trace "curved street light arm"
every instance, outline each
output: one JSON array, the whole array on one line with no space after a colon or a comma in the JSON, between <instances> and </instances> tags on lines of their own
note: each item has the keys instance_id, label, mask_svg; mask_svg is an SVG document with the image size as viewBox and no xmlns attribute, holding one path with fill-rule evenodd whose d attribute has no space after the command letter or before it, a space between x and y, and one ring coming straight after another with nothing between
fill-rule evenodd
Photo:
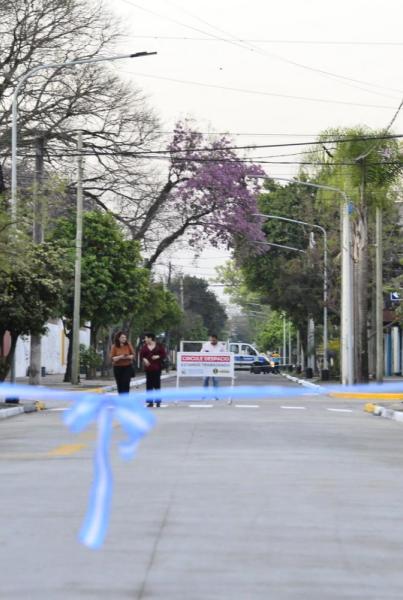
<instances>
[{"instance_id":1,"label":"curved street light arm","mask_svg":"<svg viewBox=\"0 0 403 600\"><path fill-rule=\"evenodd\" d=\"M296 251L302 253L306 253L306 251L301 249L284 245L276 244L277 243L258 241L256 241L253 243L268 246L272 246L276 247L283 248L290 250Z\"/></svg>"},{"instance_id":2,"label":"curved street light arm","mask_svg":"<svg viewBox=\"0 0 403 600\"><path fill-rule=\"evenodd\" d=\"M27 72L19 79L14 90L12 100L12 116L11 155L11 220L16 228L17 216L17 123L18 119L17 114L17 101L19 92L24 82L38 72L44 69L55 69L70 68L80 64L89 64L108 61L113 61L128 58L133 58L154 55L158 52L138 52L135 53L111 56L106 56L88 59L76 59L62 63L51 63L38 65Z\"/></svg>"}]
</instances>

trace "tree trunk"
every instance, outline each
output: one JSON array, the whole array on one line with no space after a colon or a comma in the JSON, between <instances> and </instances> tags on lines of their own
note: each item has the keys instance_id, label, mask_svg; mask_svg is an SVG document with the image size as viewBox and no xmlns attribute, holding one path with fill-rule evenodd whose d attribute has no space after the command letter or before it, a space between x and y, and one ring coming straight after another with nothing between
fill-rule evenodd
<instances>
[{"instance_id":1,"label":"tree trunk","mask_svg":"<svg viewBox=\"0 0 403 600\"><path fill-rule=\"evenodd\" d=\"M316 365L315 342L315 322L310 316L308 320L307 345L307 369L311 369L312 375L316 373Z\"/></svg>"},{"instance_id":2,"label":"tree trunk","mask_svg":"<svg viewBox=\"0 0 403 600\"><path fill-rule=\"evenodd\" d=\"M72 344L73 338L73 332L71 331L65 334L69 341L67 356L67 360L66 369L63 381L66 382L71 382L72 376L72 358L73 342Z\"/></svg>"},{"instance_id":3,"label":"tree trunk","mask_svg":"<svg viewBox=\"0 0 403 600\"><path fill-rule=\"evenodd\" d=\"M9 374L14 357L18 338L18 334L10 334L11 341L9 353L6 355L0 354L0 382L4 382L8 375Z\"/></svg>"},{"instance_id":4,"label":"tree trunk","mask_svg":"<svg viewBox=\"0 0 403 600\"><path fill-rule=\"evenodd\" d=\"M30 340L30 358L29 381L30 385L41 385L41 362L42 356L41 349L42 345L41 343L42 335L31 335Z\"/></svg>"},{"instance_id":5,"label":"tree trunk","mask_svg":"<svg viewBox=\"0 0 403 600\"><path fill-rule=\"evenodd\" d=\"M90 330L90 347L95 353L97 349L97 329L91 325ZM92 365L88 365L86 377L88 379L95 379L96 377L96 367Z\"/></svg>"},{"instance_id":6,"label":"tree trunk","mask_svg":"<svg viewBox=\"0 0 403 600\"><path fill-rule=\"evenodd\" d=\"M110 351L111 330L110 328L110 332L106 335L103 336L102 346L102 350L103 360L101 368L101 373L102 377L106 377L106 376L110 375L110 370L111 368L109 355Z\"/></svg>"}]
</instances>

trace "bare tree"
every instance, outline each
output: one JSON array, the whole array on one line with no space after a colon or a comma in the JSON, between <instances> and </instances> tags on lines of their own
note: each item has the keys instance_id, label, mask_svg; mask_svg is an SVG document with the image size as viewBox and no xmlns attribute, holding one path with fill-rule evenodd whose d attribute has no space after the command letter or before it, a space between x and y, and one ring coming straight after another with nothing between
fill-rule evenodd
<instances>
[{"instance_id":1,"label":"bare tree","mask_svg":"<svg viewBox=\"0 0 403 600\"><path fill-rule=\"evenodd\" d=\"M43 70L25 82L18 98L20 156L26 159L19 166L19 183L23 183L23 176L26 171L28 185L32 180L33 144L38 135L43 139L45 151L45 170L57 172L59 176L70 181L71 190L75 187L75 141L78 128L84 132L84 153L86 157L85 195L101 208L112 213L133 239L141 241L150 267L171 244L185 235L190 243L196 244L207 240L217 244L229 244L232 236L243 236L257 239L261 229L251 215L256 209L256 185L246 181L258 173L256 166L244 163L230 148L229 139L210 140L188 125L179 125L166 149L155 148L159 133L157 120L140 91L121 81L111 67L98 64L70 68ZM3 74L0 78L0 144L3 148L3 160L9 159L11 96L17 81L35 65L51 62L61 63L78 56L89 57L110 53L119 38L119 26L100 4L88 4L86 0L0 0L0 66ZM5 182L7 186L7 172L5 168Z\"/></svg>"},{"instance_id":2,"label":"bare tree","mask_svg":"<svg viewBox=\"0 0 403 600\"><path fill-rule=\"evenodd\" d=\"M71 170L77 130L85 128L87 148L100 155L98 160L102 173L93 179L103 185L105 167L116 173L119 169L119 158L115 155L105 163L100 156L107 151L113 152L118 145L120 149L146 149L156 136L157 119L146 103L142 93L121 81L111 67L106 64L82 65L72 68L42 70L24 83L18 98L18 115L19 155L31 160L33 139L39 135L44 139L47 155L47 167L67 176ZM61 63L79 57L89 58L114 53L114 46L119 38L119 23L98 3L89 3L85 0L0 0L0 92L0 144L3 162L7 162L10 150L11 96L19 79L36 65L47 63ZM132 173L144 177L144 164L131 159ZM20 168L20 183L23 183L22 172Z\"/></svg>"}]
</instances>

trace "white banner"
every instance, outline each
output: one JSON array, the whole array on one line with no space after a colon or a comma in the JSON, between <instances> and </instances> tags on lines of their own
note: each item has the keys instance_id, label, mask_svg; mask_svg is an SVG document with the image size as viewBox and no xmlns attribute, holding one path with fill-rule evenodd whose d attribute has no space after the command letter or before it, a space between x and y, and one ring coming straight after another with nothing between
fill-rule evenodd
<instances>
[{"instance_id":1,"label":"white banner","mask_svg":"<svg viewBox=\"0 0 403 600\"><path fill-rule=\"evenodd\" d=\"M219 377L234 378L234 353L217 353L217 354L197 352L179 352L177 355L177 373L178 377L209 377L207 376Z\"/></svg>"}]
</instances>

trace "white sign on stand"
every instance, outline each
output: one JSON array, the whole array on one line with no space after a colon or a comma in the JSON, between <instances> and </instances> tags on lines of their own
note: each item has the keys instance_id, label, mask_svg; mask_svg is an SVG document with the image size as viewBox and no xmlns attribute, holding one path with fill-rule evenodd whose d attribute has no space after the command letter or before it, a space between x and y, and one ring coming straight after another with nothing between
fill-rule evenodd
<instances>
[{"instance_id":1,"label":"white sign on stand","mask_svg":"<svg viewBox=\"0 0 403 600\"><path fill-rule=\"evenodd\" d=\"M234 378L234 355L230 353L222 353L216 354L196 352L179 352L177 356L177 371L178 377L219 377Z\"/></svg>"},{"instance_id":2,"label":"white sign on stand","mask_svg":"<svg viewBox=\"0 0 403 600\"><path fill-rule=\"evenodd\" d=\"M177 355L177 387L179 387L179 379L189 377L198 377L203 378L208 377L223 378L227 378L231 379L231 385L234 386L234 354L227 352L217 353L217 354L202 352L179 352Z\"/></svg>"}]
</instances>

